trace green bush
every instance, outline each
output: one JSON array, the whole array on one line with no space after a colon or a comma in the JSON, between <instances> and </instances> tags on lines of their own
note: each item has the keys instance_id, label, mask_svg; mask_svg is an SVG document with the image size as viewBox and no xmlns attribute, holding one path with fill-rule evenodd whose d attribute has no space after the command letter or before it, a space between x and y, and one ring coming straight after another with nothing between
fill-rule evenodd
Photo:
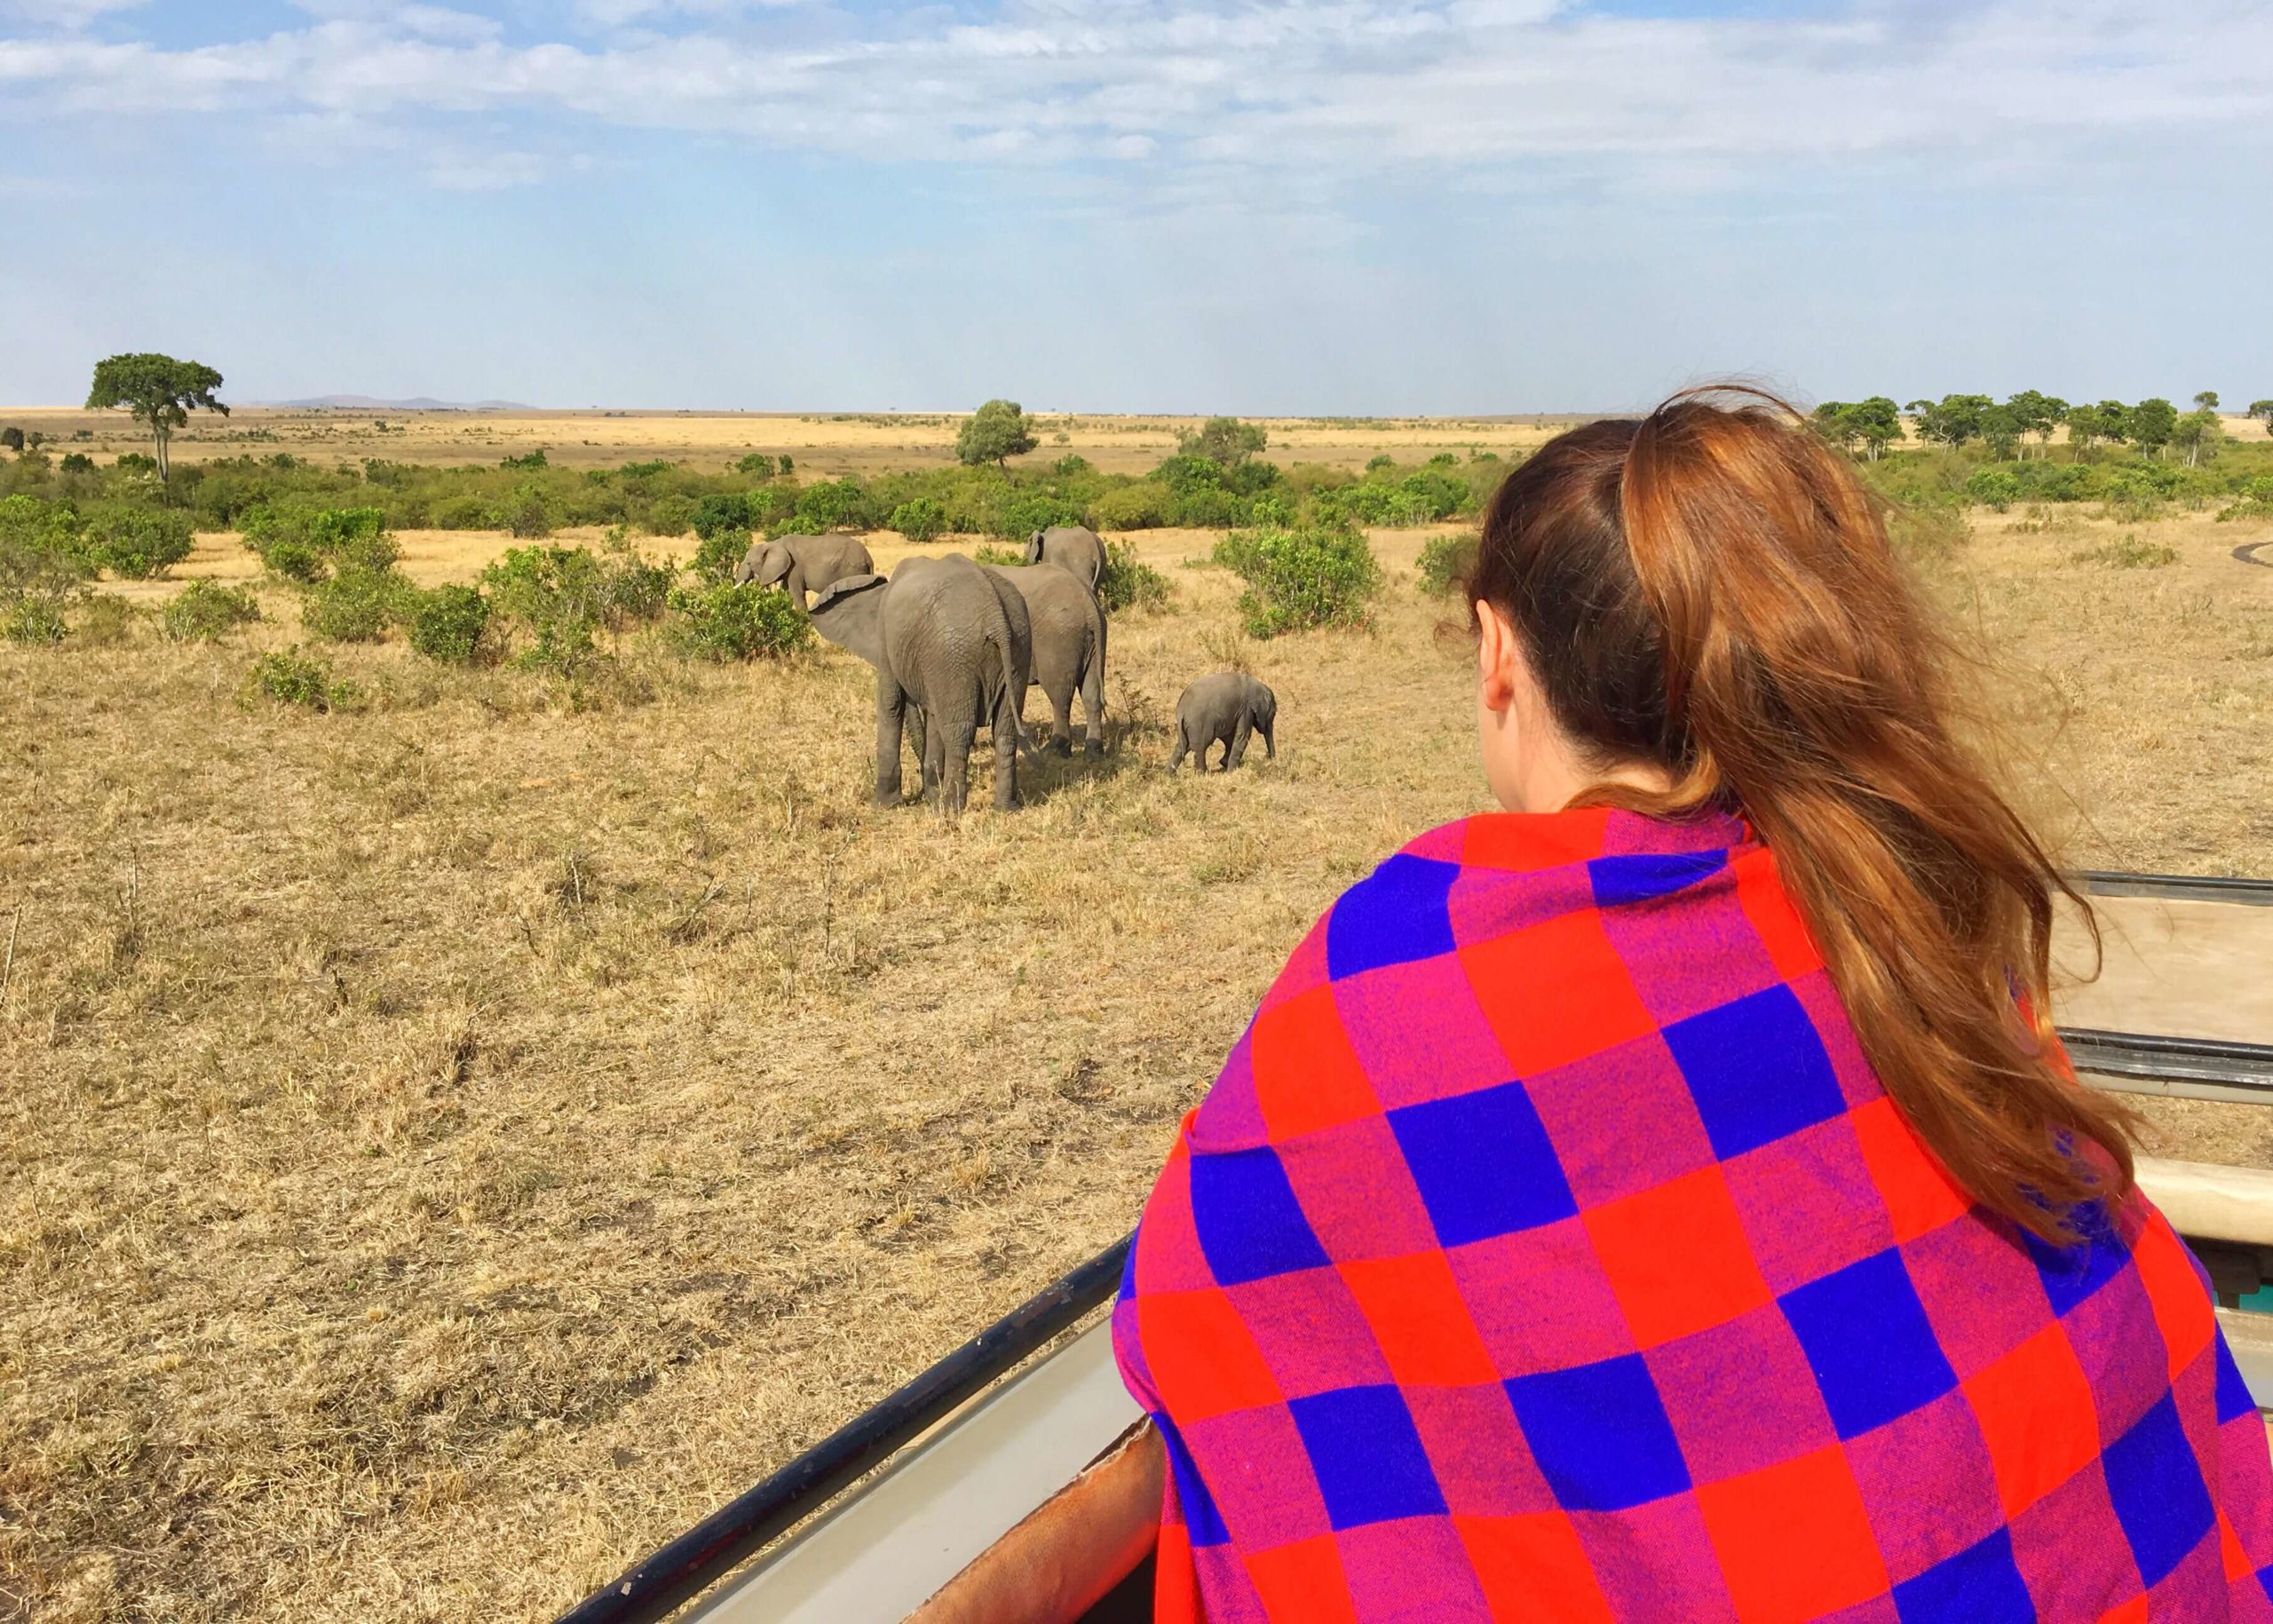
<instances>
[{"instance_id":1,"label":"green bush","mask_svg":"<svg viewBox=\"0 0 2273 1624\"><path fill-rule=\"evenodd\" d=\"M362 697L356 685L336 678L321 661L302 655L297 645L288 650L262 654L254 661L247 675L247 694L323 713L345 708Z\"/></svg>"},{"instance_id":2,"label":"green bush","mask_svg":"<svg viewBox=\"0 0 2273 1624\"><path fill-rule=\"evenodd\" d=\"M228 587L209 580L194 580L164 607L161 620L163 635L172 642L214 641L238 625L259 620L261 613L250 590Z\"/></svg>"},{"instance_id":3,"label":"green bush","mask_svg":"<svg viewBox=\"0 0 2273 1624\"><path fill-rule=\"evenodd\" d=\"M823 532L840 528L860 527L866 517L866 493L858 479L849 477L836 480L819 482L802 490L796 499L793 518L798 525Z\"/></svg>"},{"instance_id":4,"label":"green bush","mask_svg":"<svg viewBox=\"0 0 2273 1624\"><path fill-rule=\"evenodd\" d=\"M552 502L545 487L535 481L527 481L515 487L498 515L503 527L517 538L533 539L549 536L557 527L557 517Z\"/></svg>"},{"instance_id":5,"label":"green bush","mask_svg":"<svg viewBox=\"0 0 2273 1624\"><path fill-rule=\"evenodd\" d=\"M492 612L522 646L515 662L532 667L566 670L596 654L594 638L600 629L617 630L629 622L651 618L662 608L675 571L669 563L653 564L635 556L611 563L584 548L550 546L511 549L486 569L481 579L489 592Z\"/></svg>"},{"instance_id":6,"label":"green bush","mask_svg":"<svg viewBox=\"0 0 2273 1624\"><path fill-rule=\"evenodd\" d=\"M723 534L737 534L746 540L755 523L748 493L733 492L708 494L695 502L690 521L696 535L706 541Z\"/></svg>"},{"instance_id":7,"label":"green bush","mask_svg":"<svg viewBox=\"0 0 2273 1624\"><path fill-rule=\"evenodd\" d=\"M2022 482L2014 471L2001 467L1983 467L1975 471L1968 479L1966 490L1970 498L2000 512L2005 511L2022 495Z\"/></svg>"},{"instance_id":8,"label":"green bush","mask_svg":"<svg viewBox=\"0 0 2273 1624\"><path fill-rule=\"evenodd\" d=\"M2142 542L2132 535L2073 553L2071 561L2122 569L2162 567L2176 563L2179 558L2176 550L2166 544Z\"/></svg>"},{"instance_id":9,"label":"green bush","mask_svg":"<svg viewBox=\"0 0 2273 1624\"><path fill-rule=\"evenodd\" d=\"M717 661L782 655L804 646L812 638L811 622L791 595L758 587L754 582L674 590L669 598L673 641L689 657Z\"/></svg>"},{"instance_id":10,"label":"green bush","mask_svg":"<svg viewBox=\"0 0 2273 1624\"><path fill-rule=\"evenodd\" d=\"M686 535L693 526L695 505L694 499L675 492L658 499L648 507L642 525L648 534L661 536L676 536Z\"/></svg>"},{"instance_id":11,"label":"green bush","mask_svg":"<svg viewBox=\"0 0 2273 1624\"><path fill-rule=\"evenodd\" d=\"M635 554L603 567L600 599L601 619L611 629L653 619L663 612L677 573L675 564L668 559L653 563Z\"/></svg>"},{"instance_id":12,"label":"green bush","mask_svg":"<svg viewBox=\"0 0 2273 1624\"><path fill-rule=\"evenodd\" d=\"M750 531L718 531L699 541L690 566L699 578L713 583L730 582L736 569L747 554L752 540Z\"/></svg>"},{"instance_id":13,"label":"green bush","mask_svg":"<svg viewBox=\"0 0 2273 1624\"><path fill-rule=\"evenodd\" d=\"M60 642L67 634L67 624L61 601L44 595L25 595L0 600L0 639L24 646L45 646Z\"/></svg>"},{"instance_id":14,"label":"green bush","mask_svg":"<svg viewBox=\"0 0 2273 1624\"><path fill-rule=\"evenodd\" d=\"M1134 607L1154 609L1165 607L1173 591L1169 581L1160 571L1140 560L1133 545L1123 539L1107 543L1105 568L1097 585L1099 602L1109 613L1118 613Z\"/></svg>"},{"instance_id":15,"label":"green bush","mask_svg":"<svg viewBox=\"0 0 2273 1624\"><path fill-rule=\"evenodd\" d=\"M1232 533L1216 547L1215 558L1248 582L1239 606L1248 633L1259 638L1302 629L1362 625L1367 603L1381 587L1381 570L1363 535L1349 528L1315 527L1297 529L1274 527Z\"/></svg>"},{"instance_id":16,"label":"green bush","mask_svg":"<svg viewBox=\"0 0 2273 1624\"><path fill-rule=\"evenodd\" d=\"M931 497L918 497L899 504L891 511L888 522L890 527L899 532L910 542L920 544L930 543L945 530L947 517L943 504Z\"/></svg>"},{"instance_id":17,"label":"green bush","mask_svg":"<svg viewBox=\"0 0 2273 1624\"><path fill-rule=\"evenodd\" d=\"M68 621L69 635L75 645L91 647L108 647L126 642L132 635L134 627L148 616L148 612L127 599L111 593L93 592L83 596Z\"/></svg>"},{"instance_id":18,"label":"green bush","mask_svg":"<svg viewBox=\"0 0 2273 1624\"><path fill-rule=\"evenodd\" d=\"M378 571L389 570L399 559L399 548L387 530L385 511L376 507L321 510L309 518L305 533L310 543L337 567Z\"/></svg>"},{"instance_id":19,"label":"green bush","mask_svg":"<svg viewBox=\"0 0 2273 1624\"><path fill-rule=\"evenodd\" d=\"M415 611L417 593L412 583L392 567L376 570L351 566L341 568L329 579L308 587L302 599L302 622L310 634L330 642L368 642L380 640L391 626L408 620Z\"/></svg>"},{"instance_id":20,"label":"green bush","mask_svg":"<svg viewBox=\"0 0 2273 1624\"><path fill-rule=\"evenodd\" d=\"M1023 551L984 542L974 547L970 555L975 562L984 565L1022 566L1025 561Z\"/></svg>"},{"instance_id":21,"label":"green bush","mask_svg":"<svg viewBox=\"0 0 2273 1624\"><path fill-rule=\"evenodd\" d=\"M1091 527L1101 530L1127 531L1166 527L1169 522L1173 495L1160 485L1149 481L1141 481L1103 493L1089 503L1087 518Z\"/></svg>"},{"instance_id":22,"label":"green bush","mask_svg":"<svg viewBox=\"0 0 2273 1624\"><path fill-rule=\"evenodd\" d=\"M244 544L260 557L270 574L305 583L322 581L336 569L380 573L392 568L400 551L387 529L386 511L377 507L317 508L263 503L242 511L238 521Z\"/></svg>"},{"instance_id":23,"label":"green bush","mask_svg":"<svg viewBox=\"0 0 2273 1624\"><path fill-rule=\"evenodd\" d=\"M490 605L477 588L447 583L421 594L410 615L408 638L411 646L421 654L442 663L471 664L485 659L490 651L488 634Z\"/></svg>"},{"instance_id":24,"label":"green bush","mask_svg":"<svg viewBox=\"0 0 2273 1624\"><path fill-rule=\"evenodd\" d=\"M2273 518L2273 476L2261 476L2251 479L2236 494L2237 499L2216 515L2220 521L2260 518Z\"/></svg>"},{"instance_id":25,"label":"green bush","mask_svg":"<svg viewBox=\"0 0 2273 1624\"><path fill-rule=\"evenodd\" d=\"M1462 586L1475 564L1480 544L1480 535L1473 531L1430 537L1423 545L1417 559L1417 571L1422 590L1433 596L1445 596Z\"/></svg>"}]
</instances>

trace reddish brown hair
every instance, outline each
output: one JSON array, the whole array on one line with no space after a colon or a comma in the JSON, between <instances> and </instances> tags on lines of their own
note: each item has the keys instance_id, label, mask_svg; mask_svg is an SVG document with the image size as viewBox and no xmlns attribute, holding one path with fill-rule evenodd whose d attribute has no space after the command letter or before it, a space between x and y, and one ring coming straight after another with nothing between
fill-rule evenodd
<instances>
[{"instance_id":1,"label":"reddish brown hair","mask_svg":"<svg viewBox=\"0 0 2273 1624\"><path fill-rule=\"evenodd\" d=\"M1721 805L1742 812L1773 853L1789 894L1810 927L1863 1048L1892 1098L1957 1181L1982 1204L2047 1239L2067 1238L2077 1203L2127 1191L2133 1176L2126 1111L2064 1075L2048 1018L2049 939L2057 896L2089 915L1964 734L1952 650L1890 549L1883 520L1847 463L1770 396L1721 388L1680 394L1642 420L1600 421L1563 434L1512 472L1493 501L1466 591L1508 616L1562 728L1600 764L1649 763L1671 775L1664 795L1615 788L1591 796L1667 817Z\"/></svg>"}]
</instances>

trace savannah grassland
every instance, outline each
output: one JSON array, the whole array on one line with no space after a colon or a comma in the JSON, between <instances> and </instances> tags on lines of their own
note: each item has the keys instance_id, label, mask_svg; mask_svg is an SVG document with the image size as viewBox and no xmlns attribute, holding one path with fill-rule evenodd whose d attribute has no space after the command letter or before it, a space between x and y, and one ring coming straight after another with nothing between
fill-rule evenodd
<instances>
[{"instance_id":1,"label":"savannah grassland","mask_svg":"<svg viewBox=\"0 0 2273 1624\"><path fill-rule=\"evenodd\" d=\"M1129 1225L1165 1148L1286 951L1327 899L1414 831L1479 806L1463 646L1412 580L1422 530L1374 535L1390 580L1370 630L1244 642L1207 533L1148 530L1130 539L1175 584L1170 606L1115 622L1108 700L1121 735L1110 757L1022 767L1025 809L945 824L924 806L872 811L867 670L833 648L778 664L693 666L637 638L577 709L534 674L435 668L396 643L326 653L371 695L364 709L319 716L241 700L252 653L297 641L292 593L261 589L266 621L218 646L170 646L141 623L112 646L0 652L0 1613L52 1621L544 1618L820 1436ZM1995 659L2031 789L2079 864L2273 874L2273 574L2228 557L2273 526L2036 516L2016 509L1926 564L1936 593ZM419 418L384 452L471 461L498 448L442 443L470 430L612 463L701 442L703 457L786 448L819 471L932 460L950 432L871 421ZM1184 681L1241 659L1279 690L1280 757L1227 777L1164 776L1170 713ZM1535 444L1533 425L1273 426L1273 455L1360 462L1375 450ZM403 536L406 568L421 582L470 578L508 537L433 531ZM1072 448L1155 461L1173 434L1094 419ZM2074 556L2128 534L2178 551L2166 567L2116 568ZM175 578L254 574L234 539L207 535ZM317 419L273 424L279 448L327 456ZM883 568L907 549L872 537Z\"/></svg>"}]
</instances>

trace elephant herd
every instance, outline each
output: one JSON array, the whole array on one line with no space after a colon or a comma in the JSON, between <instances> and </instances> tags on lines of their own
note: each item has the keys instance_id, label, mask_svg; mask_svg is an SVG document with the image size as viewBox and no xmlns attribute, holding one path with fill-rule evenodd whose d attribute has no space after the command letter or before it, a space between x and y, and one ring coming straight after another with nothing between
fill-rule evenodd
<instances>
[{"instance_id":1,"label":"elephant herd","mask_svg":"<svg viewBox=\"0 0 2273 1624\"><path fill-rule=\"evenodd\" d=\"M857 537L787 535L754 544L736 571L735 581L781 585L801 603L818 591L807 612L817 632L867 661L876 670L875 802L885 806L900 799L903 735L921 763L924 791L937 791L944 811L959 813L968 800L968 757L981 724L990 729L994 757L993 804L1002 811L1017 804L1016 751L1039 749L1023 723L1024 699L1029 685L1041 685L1052 708L1051 750L1071 755L1073 699L1082 701L1085 752L1102 751L1107 620L1096 592L1106 563L1103 542L1087 527L1060 527L1034 532L1020 566L981 565L961 554L910 557L883 576ZM1192 682L1178 700L1173 772L1192 753L1204 772L1210 746L1224 745L1223 770L1239 765L1251 734L1259 732L1274 759L1275 699L1268 687L1245 673L1220 672Z\"/></svg>"}]
</instances>

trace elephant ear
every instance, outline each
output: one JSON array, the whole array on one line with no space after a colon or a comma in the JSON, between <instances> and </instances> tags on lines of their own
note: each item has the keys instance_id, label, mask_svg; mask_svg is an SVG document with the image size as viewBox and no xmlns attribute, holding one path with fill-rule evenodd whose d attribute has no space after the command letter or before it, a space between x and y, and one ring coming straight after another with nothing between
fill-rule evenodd
<instances>
[{"instance_id":1,"label":"elephant ear","mask_svg":"<svg viewBox=\"0 0 2273 1624\"><path fill-rule=\"evenodd\" d=\"M813 626L827 639L850 650L880 670L885 669L881 608L887 578L872 574L843 578L830 584L807 613Z\"/></svg>"},{"instance_id":2,"label":"elephant ear","mask_svg":"<svg viewBox=\"0 0 2273 1624\"><path fill-rule=\"evenodd\" d=\"M1041 561L1044 540L1044 531L1038 529L1031 534L1024 556L1025 564L1032 565Z\"/></svg>"}]
</instances>

